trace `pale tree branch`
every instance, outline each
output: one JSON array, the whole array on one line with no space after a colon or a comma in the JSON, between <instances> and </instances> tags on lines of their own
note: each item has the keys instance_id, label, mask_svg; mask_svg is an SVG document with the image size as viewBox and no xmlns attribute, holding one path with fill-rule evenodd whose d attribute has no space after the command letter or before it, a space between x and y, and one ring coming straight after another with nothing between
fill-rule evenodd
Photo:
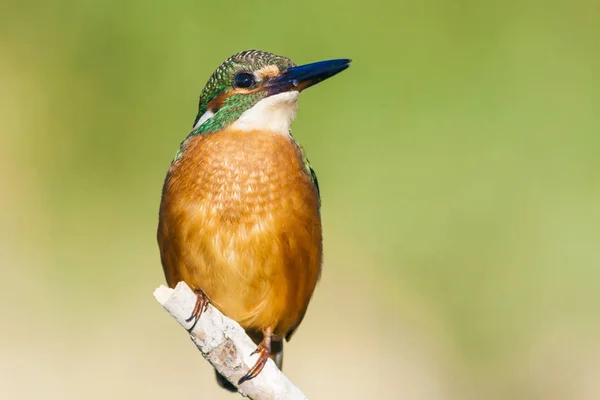
<instances>
[{"instance_id":1,"label":"pale tree branch","mask_svg":"<svg viewBox=\"0 0 600 400\"><path fill-rule=\"evenodd\" d=\"M237 387L237 382L251 367L259 356L249 356L255 350L256 346L238 323L225 316L213 306L209 304L191 333L190 337L205 358L212 366ZM301 391L291 383L285 375L278 369L273 361L269 360L260 374L252 380L245 382L237 388L242 395L254 400L303 400L307 399ZM154 295L157 300L175 319L182 326L187 329L191 324L184 321L190 316L196 301L196 295L184 282L180 282L173 290L162 285L154 291Z\"/></svg>"}]
</instances>

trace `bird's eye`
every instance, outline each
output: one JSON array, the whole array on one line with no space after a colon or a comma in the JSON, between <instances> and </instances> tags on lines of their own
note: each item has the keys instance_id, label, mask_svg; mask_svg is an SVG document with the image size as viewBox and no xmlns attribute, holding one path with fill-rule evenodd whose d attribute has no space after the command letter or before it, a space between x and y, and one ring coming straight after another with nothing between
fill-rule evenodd
<instances>
[{"instance_id":1,"label":"bird's eye","mask_svg":"<svg viewBox=\"0 0 600 400\"><path fill-rule=\"evenodd\" d=\"M234 82L235 87L240 88L248 88L252 86L255 82L254 75L250 73L247 73L243 72L236 75Z\"/></svg>"}]
</instances>

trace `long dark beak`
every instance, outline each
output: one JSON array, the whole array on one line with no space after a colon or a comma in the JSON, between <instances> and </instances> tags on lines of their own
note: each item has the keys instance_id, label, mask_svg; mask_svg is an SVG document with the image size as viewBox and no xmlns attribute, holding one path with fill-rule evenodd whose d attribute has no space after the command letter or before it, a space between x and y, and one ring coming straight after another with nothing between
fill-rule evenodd
<instances>
[{"instance_id":1,"label":"long dark beak","mask_svg":"<svg viewBox=\"0 0 600 400\"><path fill-rule=\"evenodd\" d=\"M335 75L349 67L351 59L336 59L332 60L322 61L304 65L291 67L281 75L270 80L266 85L270 94L275 94L293 90L297 91L301 91L322 81Z\"/></svg>"}]
</instances>

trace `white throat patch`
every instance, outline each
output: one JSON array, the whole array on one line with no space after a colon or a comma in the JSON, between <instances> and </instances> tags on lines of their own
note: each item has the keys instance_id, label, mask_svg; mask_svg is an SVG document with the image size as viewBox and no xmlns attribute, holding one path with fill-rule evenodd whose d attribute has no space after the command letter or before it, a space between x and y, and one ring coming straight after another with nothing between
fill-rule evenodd
<instances>
[{"instance_id":1,"label":"white throat patch","mask_svg":"<svg viewBox=\"0 0 600 400\"><path fill-rule=\"evenodd\" d=\"M298 105L297 100L299 95L299 91L290 91L267 97L259 101L251 108L242 113L238 119L230 126L233 129L245 131L260 130L277 132L286 135L290 135L290 126L292 121L295 117Z\"/></svg>"}]
</instances>

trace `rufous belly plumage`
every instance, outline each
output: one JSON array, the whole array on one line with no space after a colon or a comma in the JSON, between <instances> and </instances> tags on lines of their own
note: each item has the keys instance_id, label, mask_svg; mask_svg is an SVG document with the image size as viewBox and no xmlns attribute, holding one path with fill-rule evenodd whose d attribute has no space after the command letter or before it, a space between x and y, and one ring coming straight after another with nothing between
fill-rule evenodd
<instances>
[{"instance_id":1,"label":"rufous belly plumage","mask_svg":"<svg viewBox=\"0 0 600 400\"><path fill-rule=\"evenodd\" d=\"M320 274L322 251L322 240L318 193L304 164L298 146L291 138L272 132L244 132L227 130L216 135L198 136L191 138L184 153L172 165L164 186L158 235L161 246L161 256L168 283L171 287L183 280L193 289L202 290L212 304L225 314L238 322L247 330L260 332L270 327L273 331L273 340L280 340L294 329L303 317Z\"/></svg>"}]
</instances>

